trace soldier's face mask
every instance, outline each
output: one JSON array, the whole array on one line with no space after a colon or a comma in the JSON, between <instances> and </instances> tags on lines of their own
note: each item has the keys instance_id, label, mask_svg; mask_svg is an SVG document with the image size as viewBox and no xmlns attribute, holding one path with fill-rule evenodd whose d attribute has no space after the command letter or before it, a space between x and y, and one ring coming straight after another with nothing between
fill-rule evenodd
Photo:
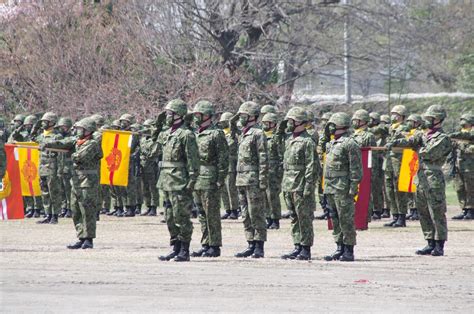
<instances>
[{"instance_id":1,"label":"soldier's face mask","mask_svg":"<svg viewBox=\"0 0 474 314\"><path fill-rule=\"evenodd\" d=\"M242 127L245 127L247 124L249 120L249 116L245 114L241 114L239 117L239 121Z\"/></svg>"},{"instance_id":2,"label":"soldier's face mask","mask_svg":"<svg viewBox=\"0 0 474 314\"><path fill-rule=\"evenodd\" d=\"M76 135L81 139L83 139L86 135L85 129L81 128L77 128L76 131Z\"/></svg>"},{"instance_id":3,"label":"soldier's face mask","mask_svg":"<svg viewBox=\"0 0 474 314\"><path fill-rule=\"evenodd\" d=\"M32 125L30 124L26 124L23 126L24 130L25 130L29 132L31 131L32 127Z\"/></svg>"},{"instance_id":4,"label":"soldier's face mask","mask_svg":"<svg viewBox=\"0 0 474 314\"><path fill-rule=\"evenodd\" d=\"M265 131L269 131L273 129L274 129L275 125L274 123L270 122L263 122L263 130Z\"/></svg>"},{"instance_id":5,"label":"soldier's face mask","mask_svg":"<svg viewBox=\"0 0 474 314\"><path fill-rule=\"evenodd\" d=\"M415 122L413 121L407 121L407 125L409 129L414 129L415 127Z\"/></svg>"},{"instance_id":6,"label":"soldier's face mask","mask_svg":"<svg viewBox=\"0 0 474 314\"><path fill-rule=\"evenodd\" d=\"M123 120L124 121L120 121L120 128L123 130L128 129L130 125L131 124L127 121Z\"/></svg>"},{"instance_id":7,"label":"soldier's face mask","mask_svg":"<svg viewBox=\"0 0 474 314\"><path fill-rule=\"evenodd\" d=\"M328 125L327 128L330 135L334 135L335 134L337 129L335 125L332 123Z\"/></svg>"},{"instance_id":8,"label":"soldier's face mask","mask_svg":"<svg viewBox=\"0 0 474 314\"><path fill-rule=\"evenodd\" d=\"M18 120L15 120L14 123L14 127L15 129L21 127L22 126L22 122Z\"/></svg>"},{"instance_id":9,"label":"soldier's face mask","mask_svg":"<svg viewBox=\"0 0 474 314\"><path fill-rule=\"evenodd\" d=\"M44 129L48 129L49 127L49 122L47 121L42 121L41 123L41 127Z\"/></svg>"},{"instance_id":10,"label":"soldier's face mask","mask_svg":"<svg viewBox=\"0 0 474 314\"><path fill-rule=\"evenodd\" d=\"M353 120L352 121L352 126L354 129L358 129L360 126L360 120L355 119Z\"/></svg>"},{"instance_id":11,"label":"soldier's face mask","mask_svg":"<svg viewBox=\"0 0 474 314\"><path fill-rule=\"evenodd\" d=\"M398 114L395 114L395 113L391 115L391 122L394 123L401 122L402 118L403 117Z\"/></svg>"},{"instance_id":12,"label":"soldier's face mask","mask_svg":"<svg viewBox=\"0 0 474 314\"><path fill-rule=\"evenodd\" d=\"M296 126L296 124L294 120L293 119L289 119L287 125L286 131L291 133L295 130Z\"/></svg>"},{"instance_id":13,"label":"soldier's face mask","mask_svg":"<svg viewBox=\"0 0 474 314\"><path fill-rule=\"evenodd\" d=\"M60 128L60 131L61 135L65 136L66 135L70 132L69 131L67 127L64 126Z\"/></svg>"}]
</instances>

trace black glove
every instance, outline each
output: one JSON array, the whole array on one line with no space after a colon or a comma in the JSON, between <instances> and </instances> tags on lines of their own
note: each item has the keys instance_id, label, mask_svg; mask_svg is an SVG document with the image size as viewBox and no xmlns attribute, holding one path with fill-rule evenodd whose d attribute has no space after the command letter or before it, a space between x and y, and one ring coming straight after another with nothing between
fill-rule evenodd
<instances>
[{"instance_id":1,"label":"black glove","mask_svg":"<svg viewBox=\"0 0 474 314\"><path fill-rule=\"evenodd\" d=\"M286 131L288 120L284 120L280 122L279 122L277 126L277 133L280 134L284 134Z\"/></svg>"}]
</instances>

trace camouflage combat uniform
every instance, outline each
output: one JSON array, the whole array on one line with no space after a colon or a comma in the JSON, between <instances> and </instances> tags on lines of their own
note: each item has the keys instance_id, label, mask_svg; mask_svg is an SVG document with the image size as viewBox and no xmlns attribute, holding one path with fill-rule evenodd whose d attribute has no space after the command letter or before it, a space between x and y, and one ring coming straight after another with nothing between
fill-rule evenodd
<instances>
[{"instance_id":1,"label":"camouflage combat uniform","mask_svg":"<svg viewBox=\"0 0 474 314\"><path fill-rule=\"evenodd\" d=\"M140 151L141 183L144 203L148 208L146 215L156 216L156 207L159 206L159 192L156 184L158 181L158 175L159 171L158 166L158 161L160 157L160 152L157 144L151 135L151 126L152 120L146 120L143 125L147 129L140 139Z\"/></svg>"}]
</instances>

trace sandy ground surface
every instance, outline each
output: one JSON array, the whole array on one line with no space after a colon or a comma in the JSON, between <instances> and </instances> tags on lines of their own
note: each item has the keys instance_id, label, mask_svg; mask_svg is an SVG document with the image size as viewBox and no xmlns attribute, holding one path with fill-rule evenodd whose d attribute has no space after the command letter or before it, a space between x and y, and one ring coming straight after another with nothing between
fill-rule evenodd
<instances>
[{"instance_id":1,"label":"sandy ground surface","mask_svg":"<svg viewBox=\"0 0 474 314\"><path fill-rule=\"evenodd\" d=\"M64 246L76 238L71 220L62 218L58 225L36 225L34 220L0 222L1 253L0 280L0 308L2 313L58 313L79 312L83 313L138 312L340 312L474 312L473 240L474 236L474 221L449 221L450 234L444 257L416 256L413 251L425 245L418 222L409 222L408 228L386 229L380 221L372 223L368 231L358 232L358 245L355 250L357 261L353 263L326 262L321 258L334 250L334 243L324 221L315 222L315 245L313 249L313 261L307 262L281 260L280 255L292 249L288 220L283 221L281 230L269 232L265 259L236 259L232 255L246 246L241 221L223 221L224 244L222 257L215 259L195 258L189 263L161 262L156 258L169 250L167 228L157 217L114 218L104 217L98 224L98 237L93 250L67 250ZM198 248L200 235L198 222L194 221L195 227L192 248ZM448 217L457 212L457 207L450 207Z\"/></svg>"}]
</instances>

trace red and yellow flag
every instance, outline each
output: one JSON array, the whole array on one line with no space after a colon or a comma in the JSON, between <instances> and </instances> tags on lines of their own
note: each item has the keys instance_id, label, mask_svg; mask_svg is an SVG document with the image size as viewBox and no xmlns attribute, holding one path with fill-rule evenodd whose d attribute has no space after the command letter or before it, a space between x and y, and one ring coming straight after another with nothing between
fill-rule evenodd
<instances>
[{"instance_id":1,"label":"red and yellow flag","mask_svg":"<svg viewBox=\"0 0 474 314\"><path fill-rule=\"evenodd\" d=\"M19 219L23 219L24 217L23 200L21 192L20 173L18 162L19 157L15 146L11 144L5 144L5 149L7 164L6 173L2 180L2 185L0 189L0 220Z\"/></svg>"},{"instance_id":2,"label":"red and yellow flag","mask_svg":"<svg viewBox=\"0 0 474 314\"><path fill-rule=\"evenodd\" d=\"M128 186L128 175L130 159L130 151L132 139L132 132L111 130L104 130L102 134L102 145L103 157L101 161L100 180L100 184L120 186Z\"/></svg>"},{"instance_id":3,"label":"red and yellow flag","mask_svg":"<svg viewBox=\"0 0 474 314\"><path fill-rule=\"evenodd\" d=\"M398 185L398 190L401 192L407 192L412 193L416 192L416 187L414 183L414 177L416 176L419 166L418 156L416 152L412 149L403 149L402 161L401 164Z\"/></svg>"},{"instance_id":4,"label":"red and yellow flag","mask_svg":"<svg viewBox=\"0 0 474 314\"><path fill-rule=\"evenodd\" d=\"M17 147L19 158L19 164L21 183L21 190L23 196L37 196L41 195L40 183L39 176L39 151L38 149L22 147ZM39 144L32 142L20 142L16 143L24 146L33 146L37 147Z\"/></svg>"}]
</instances>

